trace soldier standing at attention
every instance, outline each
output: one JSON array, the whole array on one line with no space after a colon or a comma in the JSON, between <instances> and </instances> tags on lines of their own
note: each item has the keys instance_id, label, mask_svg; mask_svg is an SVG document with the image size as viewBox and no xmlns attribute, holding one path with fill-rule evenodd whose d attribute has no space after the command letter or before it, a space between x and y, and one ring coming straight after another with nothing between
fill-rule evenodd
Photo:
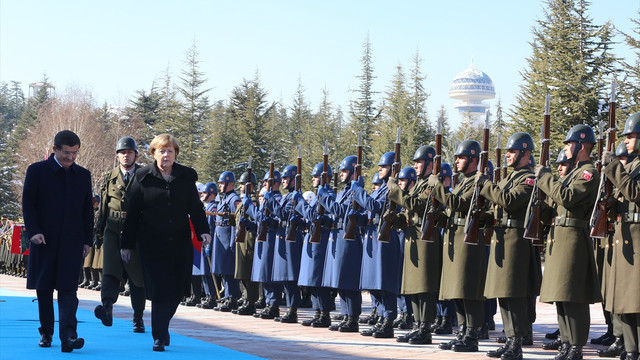
<instances>
[{"instance_id":1,"label":"soldier standing at attention","mask_svg":"<svg viewBox=\"0 0 640 360\"><path fill-rule=\"evenodd\" d=\"M561 180L554 180L550 170L541 164L537 165L535 174L538 186L556 205L556 213L546 250L545 269L540 292L540 302L555 302L562 345L555 360L569 360L582 359L582 348L587 341L590 324L589 304L598 302L602 300L597 278L595 261L593 253L593 242L589 235L589 219L598 194L599 176L593 163L589 158L596 140L593 129L586 125L577 125L571 128L564 141L564 151L572 167L571 171Z\"/></svg>"},{"instance_id":2,"label":"soldier standing at attention","mask_svg":"<svg viewBox=\"0 0 640 360\"><path fill-rule=\"evenodd\" d=\"M455 165L458 172L464 176L463 180L450 192L445 188L436 175L431 175L428 179L428 186L432 187L432 193L436 200L445 205L450 216L444 238L441 282L440 283L440 299L445 300L451 299L455 301L457 317L461 328L456 339L446 343L441 343L439 347L445 350L451 349L457 352L473 352L478 351L478 332L485 322L484 310L485 308L484 287L486 271L486 255L483 232L479 231L478 245L464 244L466 219L474 191L475 179L481 148L479 142L472 140L465 140L458 147L455 153Z\"/></svg>"},{"instance_id":3,"label":"soldier standing at attention","mask_svg":"<svg viewBox=\"0 0 640 360\"><path fill-rule=\"evenodd\" d=\"M116 151L117 167L105 174L101 190L103 200L100 206L96 228L96 245L103 247L103 282L101 292L101 305L96 306L94 314L106 326L112 326L113 319L112 315L113 305L117 301L121 283L129 279L131 305L134 311L133 318L133 331L137 333L145 333L143 317L146 302L143 277L140 259L136 250L132 250L131 259L128 264L123 262L120 253L120 235L125 221L128 201L125 197L136 171L140 167L136 162L138 155L136 141L131 137L122 137L117 144Z\"/></svg>"},{"instance_id":4,"label":"soldier standing at attention","mask_svg":"<svg viewBox=\"0 0 640 360\"><path fill-rule=\"evenodd\" d=\"M220 305L213 309L225 312L230 312L238 307L237 301L241 296L239 281L234 278L235 266L235 231L236 225L235 220L236 210L240 202L240 198L235 191L235 175L230 171L223 171L218 179L219 195L215 227L215 235L212 242L212 272L217 275L221 275L225 292L225 297Z\"/></svg>"},{"instance_id":5,"label":"soldier standing at attention","mask_svg":"<svg viewBox=\"0 0 640 360\"><path fill-rule=\"evenodd\" d=\"M622 322L622 330L626 352L626 360L639 360L640 320L640 262L640 220L640 156L640 142L638 138L640 131L640 113L634 113L627 119L622 135L626 136L625 143L627 151L630 156L635 156L634 160L625 166L610 152L604 153L604 173L617 189L617 199L616 206L617 218L612 246L614 248L611 268L606 282L605 297L605 305L607 310L616 315L620 315Z\"/></svg>"},{"instance_id":6,"label":"soldier standing at attention","mask_svg":"<svg viewBox=\"0 0 640 360\"><path fill-rule=\"evenodd\" d=\"M442 253L441 255L442 244L440 232L434 230L434 239L428 242L421 240L423 215L427 210L426 202L419 195L427 191L427 179L433 170L433 161L436 155L436 150L431 146L422 145L418 148L413 158L414 163L413 167L417 181L416 185L406 190L400 187L393 179L388 182L390 199L406 209L403 215L409 225L404 230L404 253L401 286L401 294L411 294L413 312L416 322L412 331L395 339L399 342L407 342L411 344L432 344L431 327L436 315L436 304L440 285ZM404 177L399 175L399 179Z\"/></svg>"},{"instance_id":7,"label":"soldier standing at attention","mask_svg":"<svg viewBox=\"0 0 640 360\"><path fill-rule=\"evenodd\" d=\"M529 134L522 132L517 132L510 137L505 148L507 166L515 169L495 186L486 175L480 173L476 174L476 181L481 187L480 194L493 203L495 222L485 286L485 297L490 298L498 298L502 318L507 339L505 345L493 351L488 351L487 356L511 360L522 360L522 340L528 334L530 325L528 314L528 296L538 291L537 287L538 281L531 282L531 279L541 279L541 272L533 260L534 254L530 240L524 238L524 222L534 182L533 173L529 167L529 159L534 147L533 140Z\"/></svg>"},{"instance_id":8,"label":"soldier standing at attention","mask_svg":"<svg viewBox=\"0 0 640 360\"><path fill-rule=\"evenodd\" d=\"M200 257L200 266L196 266L197 262L194 256L194 266L202 269L203 274L201 275L203 288L205 295L204 300L200 303L196 304L196 307L207 309L213 309L216 305L217 300L219 295L216 290L216 284L214 284L214 276L211 269L212 260L211 259L211 244L203 245L203 249L199 252ZM216 183L212 182L207 182L204 186L203 192L200 193L200 200L203 202L206 216L209 227L209 233L213 239L215 235L215 224L216 216L212 214L217 213L217 200L218 188ZM198 255L195 251L193 255Z\"/></svg>"},{"instance_id":9,"label":"soldier standing at attention","mask_svg":"<svg viewBox=\"0 0 640 360\"><path fill-rule=\"evenodd\" d=\"M240 193L243 198L243 202L236 210L236 234L240 225L245 226L246 234L243 242L236 242L235 261L235 272L234 277L242 282L243 296L243 304L237 309L231 312L239 315L253 315L256 310L255 304L259 297L259 283L251 281L251 277L255 244L257 227L251 218L246 218L242 215L250 216L245 212L246 207L243 203L248 201L252 204L258 204L258 199L255 192L255 186L257 186L257 179L253 171L249 179L249 174L246 170L239 178ZM248 192L249 196L244 196Z\"/></svg>"}]
</instances>

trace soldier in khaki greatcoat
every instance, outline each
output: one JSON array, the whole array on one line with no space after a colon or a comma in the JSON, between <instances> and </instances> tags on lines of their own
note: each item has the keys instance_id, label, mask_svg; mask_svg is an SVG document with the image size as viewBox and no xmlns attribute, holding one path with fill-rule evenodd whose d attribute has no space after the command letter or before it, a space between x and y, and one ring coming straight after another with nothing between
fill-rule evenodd
<instances>
[{"instance_id":1,"label":"soldier in khaki greatcoat","mask_svg":"<svg viewBox=\"0 0 640 360\"><path fill-rule=\"evenodd\" d=\"M605 305L607 310L614 314L620 314L622 321L622 329L627 360L637 360L640 334L640 200L640 157L636 157L633 161L625 166L618 160L612 152L606 152L602 158L605 165L603 172L617 189L615 208L617 215L614 234L611 246L613 247L612 264L607 277L605 292ZM640 132L640 113L635 113L627 119L622 136L626 136L625 143L628 154L640 155L640 142L637 137Z\"/></svg>"},{"instance_id":2,"label":"soldier in khaki greatcoat","mask_svg":"<svg viewBox=\"0 0 640 360\"><path fill-rule=\"evenodd\" d=\"M96 245L102 245L103 259L103 280L101 292L102 303L94 309L95 316L106 326L112 326L112 314L113 304L117 301L121 282L129 279L131 304L134 311L133 318L133 331L137 333L145 333L143 317L146 302L141 264L136 250L132 250L131 260L127 263L123 262L120 253L120 235L125 221L127 210L127 200L125 196L132 182L135 172L140 166L135 163L138 156L136 142L132 137L123 137L117 142L116 155L118 166L106 174L102 186L102 202L99 210L96 228Z\"/></svg>"},{"instance_id":3,"label":"soldier in khaki greatcoat","mask_svg":"<svg viewBox=\"0 0 640 360\"><path fill-rule=\"evenodd\" d=\"M555 360L569 360L582 359L582 348L587 341L590 324L589 304L600 302L602 298L598 285L592 240L589 236L589 219L598 194L599 174L590 158L590 154L596 141L593 129L586 125L575 125L569 132L565 140L564 151L573 169L561 180L554 180L549 169L540 164L536 168L537 185L556 206L556 213L547 246L545 262L545 269L540 292L540 302L555 302L562 345Z\"/></svg>"},{"instance_id":4,"label":"soldier in khaki greatcoat","mask_svg":"<svg viewBox=\"0 0 640 360\"><path fill-rule=\"evenodd\" d=\"M498 298L501 313L507 340L504 346L486 354L490 357L500 357L504 360L522 359L522 339L529 334L530 324L528 316L528 295L537 294L541 272L534 259L534 253L530 240L523 238L524 230L524 222L534 182L533 173L529 168L529 157L534 148L533 140L529 134L519 131L510 137L505 148L507 165L515 169L497 184L492 184L487 176L480 173L476 175L476 180L481 187L481 195L492 202L493 206L495 222L484 293L487 298Z\"/></svg>"}]
</instances>

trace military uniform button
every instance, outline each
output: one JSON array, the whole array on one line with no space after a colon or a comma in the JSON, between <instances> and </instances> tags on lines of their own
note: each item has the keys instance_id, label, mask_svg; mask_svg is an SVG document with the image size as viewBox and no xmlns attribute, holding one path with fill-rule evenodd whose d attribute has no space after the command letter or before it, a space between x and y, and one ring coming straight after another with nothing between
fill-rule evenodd
<instances>
[{"instance_id":1,"label":"military uniform button","mask_svg":"<svg viewBox=\"0 0 640 360\"><path fill-rule=\"evenodd\" d=\"M628 240L627 240L625 240L625 244L627 244L628 246L629 242Z\"/></svg>"},{"instance_id":2,"label":"military uniform button","mask_svg":"<svg viewBox=\"0 0 640 360\"><path fill-rule=\"evenodd\" d=\"M619 240L616 240L616 244L619 244Z\"/></svg>"}]
</instances>

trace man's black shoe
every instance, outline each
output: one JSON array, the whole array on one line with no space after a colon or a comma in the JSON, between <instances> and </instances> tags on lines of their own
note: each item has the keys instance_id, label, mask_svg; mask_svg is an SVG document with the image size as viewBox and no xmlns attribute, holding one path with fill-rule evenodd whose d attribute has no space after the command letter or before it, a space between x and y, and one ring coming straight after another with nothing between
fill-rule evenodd
<instances>
[{"instance_id":1,"label":"man's black shoe","mask_svg":"<svg viewBox=\"0 0 640 360\"><path fill-rule=\"evenodd\" d=\"M312 323L320 318L321 314L321 312L318 308L315 313L313 318L305 320L301 322L301 325L306 326L311 326Z\"/></svg>"},{"instance_id":2,"label":"man's black shoe","mask_svg":"<svg viewBox=\"0 0 640 360\"><path fill-rule=\"evenodd\" d=\"M75 349L81 349L84 345L84 339L82 338L75 338L77 339L68 338L68 339L62 342L61 349L62 352L71 352Z\"/></svg>"},{"instance_id":3,"label":"man's black shoe","mask_svg":"<svg viewBox=\"0 0 640 360\"><path fill-rule=\"evenodd\" d=\"M551 333L546 333L545 336L546 339L554 340L558 339L558 338L560 334L560 330L558 328L557 330Z\"/></svg>"},{"instance_id":4,"label":"man's black shoe","mask_svg":"<svg viewBox=\"0 0 640 360\"><path fill-rule=\"evenodd\" d=\"M253 315L256 313L256 309L254 305L248 304L246 304L241 307L237 308L239 309L234 310L237 315Z\"/></svg>"},{"instance_id":5,"label":"man's black shoe","mask_svg":"<svg viewBox=\"0 0 640 360\"><path fill-rule=\"evenodd\" d=\"M322 311L320 317L316 320L311 323L311 327L322 328L327 328L332 325L331 324L330 312L328 311Z\"/></svg>"},{"instance_id":6,"label":"man's black shoe","mask_svg":"<svg viewBox=\"0 0 640 360\"><path fill-rule=\"evenodd\" d=\"M348 317L348 319L345 323L345 324L339 327L338 330L340 332L357 332L359 331L359 327L358 320L356 317Z\"/></svg>"},{"instance_id":7,"label":"man's black shoe","mask_svg":"<svg viewBox=\"0 0 640 360\"><path fill-rule=\"evenodd\" d=\"M39 342L39 346L42 347L51 347L52 339L52 335L48 334L42 334L41 338Z\"/></svg>"},{"instance_id":8,"label":"man's black shoe","mask_svg":"<svg viewBox=\"0 0 640 360\"><path fill-rule=\"evenodd\" d=\"M612 333L607 332L599 337L590 340L590 343L596 345L601 345L610 346L615 340L615 335L614 337Z\"/></svg>"},{"instance_id":9,"label":"man's black shoe","mask_svg":"<svg viewBox=\"0 0 640 360\"><path fill-rule=\"evenodd\" d=\"M154 342L152 350L155 351L161 352L165 351L165 345L163 341L159 339L156 339Z\"/></svg>"},{"instance_id":10,"label":"man's black shoe","mask_svg":"<svg viewBox=\"0 0 640 360\"><path fill-rule=\"evenodd\" d=\"M134 320L133 323L133 332L136 333L145 333L145 327L143 319L138 319L140 320Z\"/></svg>"}]
</instances>

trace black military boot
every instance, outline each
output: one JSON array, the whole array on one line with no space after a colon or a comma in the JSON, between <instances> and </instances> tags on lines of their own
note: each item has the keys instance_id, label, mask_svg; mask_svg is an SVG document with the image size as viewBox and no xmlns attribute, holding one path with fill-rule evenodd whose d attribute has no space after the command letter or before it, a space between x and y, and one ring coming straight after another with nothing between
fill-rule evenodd
<instances>
[{"instance_id":1,"label":"black military boot","mask_svg":"<svg viewBox=\"0 0 640 360\"><path fill-rule=\"evenodd\" d=\"M565 358L567 360L582 360L583 358L582 346L571 346Z\"/></svg>"},{"instance_id":2,"label":"black military boot","mask_svg":"<svg viewBox=\"0 0 640 360\"><path fill-rule=\"evenodd\" d=\"M384 320L382 317L378 317L376 324L375 324L370 328L362 331L359 333L363 336L372 336L375 331L382 326Z\"/></svg>"},{"instance_id":3,"label":"black military boot","mask_svg":"<svg viewBox=\"0 0 640 360\"><path fill-rule=\"evenodd\" d=\"M345 319L347 315L343 314L337 314L333 316L333 320L336 320L341 321L345 320Z\"/></svg>"},{"instance_id":4,"label":"black military boot","mask_svg":"<svg viewBox=\"0 0 640 360\"><path fill-rule=\"evenodd\" d=\"M399 328L400 324L405 321L405 319L407 315L407 313L403 312L401 312L399 317L396 318L393 322L393 327L395 328Z\"/></svg>"},{"instance_id":5,"label":"black military boot","mask_svg":"<svg viewBox=\"0 0 640 360\"><path fill-rule=\"evenodd\" d=\"M275 318L280 316L280 311L279 306L275 305L269 307L268 312L267 310L266 312L267 308L260 314L260 318L263 319L275 319Z\"/></svg>"},{"instance_id":6,"label":"black military boot","mask_svg":"<svg viewBox=\"0 0 640 360\"><path fill-rule=\"evenodd\" d=\"M224 312L230 312L238 308L237 301L235 298L229 298L227 302L224 304L220 306L219 311Z\"/></svg>"},{"instance_id":7,"label":"black military boot","mask_svg":"<svg viewBox=\"0 0 640 360\"><path fill-rule=\"evenodd\" d=\"M503 346L500 347L495 350L487 351L486 356L494 358L500 358L509 348L514 339L515 338L507 338Z\"/></svg>"},{"instance_id":8,"label":"black military boot","mask_svg":"<svg viewBox=\"0 0 640 360\"><path fill-rule=\"evenodd\" d=\"M112 326L113 322L112 310L113 308L113 302L110 300L104 300L102 304L97 306L94 310L94 314L96 318L100 319L103 325L108 327Z\"/></svg>"},{"instance_id":9,"label":"black military boot","mask_svg":"<svg viewBox=\"0 0 640 360\"><path fill-rule=\"evenodd\" d=\"M260 318L262 314L270 311L270 305L266 304L264 307L262 312L257 312L254 314L252 315L256 318Z\"/></svg>"},{"instance_id":10,"label":"black military boot","mask_svg":"<svg viewBox=\"0 0 640 360\"><path fill-rule=\"evenodd\" d=\"M566 360L571 346L569 343L562 343L559 349L559 350L558 354L554 357L554 360Z\"/></svg>"},{"instance_id":11,"label":"black military boot","mask_svg":"<svg viewBox=\"0 0 640 360\"><path fill-rule=\"evenodd\" d=\"M514 337L516 338L512 338L510 345L507 350L507 351L502 354L501 357L502 360L522 360L523 356L522 351L522 346L523 338L519 337Z\"/></svg>"},{"instance_id":12,"label":"black military boot","mask_svg":"<svg viewBox=\"0 0 640 360\"><path fill-rule=\"evenodd\" d=\"M626 355L625 360L638 360L639 358L639 352L635 351L637 352L628 352Z\"/></svg>"},{"instance_id":13,"label":"black military boot","mask_svg":"<svg viewBox=\"0 0 640 360\"><path fill-rule=\"evenodd\" d=\"M359 323L362 324L367 324L372 325L375 324L377 321L377 307L373 307L371 313L368 315L364 317L359 319ZM370 322L373 318L374 323L372 324Z\"/></svg>"},{"instance_id":14,"label":"black military boot","mask_svg":"<svg viewBox=\"0 0 640 360\"><path fill-rule=\"evenodd\" d=\"M556 339L551 342L545 343L542 345L542 349L545 350L560 350L563 344L561 340L560 339Z\"/></svg>"},{"instance_id":15,"label":"black military boot","mask_svg":"<svg viewBox=\"0 0 640 360\"><path fill-rule=\"evenodd\" d=\"M606 332L606 333L597 338L591 339L590 342L591 344L600 345L610 346L615 340L617 338L610 332Z\"/></svg>"},{"instance_id":16,"label":"black military boot","mask_svg":"<svg viewBox=\"0 0 640 360\"><path fill-rule=\"evenodd\" d=\"M437 328L441 325L443 318L442 316L437 316L433 324L430 325L430 331L433 332L434 332L436 328Z\"/></svg>"},{"instance_id":17,"label":"black military boot","mask_svg":"<svg viewBox=\"0 0 640 360\"><path fill-rule=\"evenodd\" d=\"M349 316L347 322L343 325L338 328L339 333L340 332L357 332L359 331L359 327L358 318L356 317Z\"/></svg>"},{"instance_id":18,"label":"black military boot","mask_svg":"<svg viewBox=\"0 0 640 360\"><path fill-rule=\"evenodd\" d=\"M319 318L315 321L311 323L312 328L313 327L320 328L328 328L331 324L330 311L321 311L321 314Z\"/></svg>"},{"instance_id":19,"label":"black military boot","mask_svg":"<svg viewBox=\"0 0 640 360\"><path fill-rule=\"evenodd\" d=\"M283 323L297 323L298 321L297 312L297 308L293 307L290 307L286 314L280 318L280 322Z\"/></svg>"},{"instance_id":20,"label":"black military boot","mask_svg":"<svg viewBox=\"0 0 640 360\"><path fill-rule=\"evenodd\" d=\"M412 330L403 335L396 337L396 341L402 343L408 343L409 339L414 336L420 331L421 323L417 321L415 321Z\"/></svg>"},{"instance_id":21,"label":"black military boot","mask_svg":"<svg viewBox=\"0 0 640 360\"><path fill-rule=\"evenodd\" d=\"M529 346L533 345L533 333L531 329L523 338L522 343L523 346Z\"/></svg>"},{"instance_id":22,"label":"black military boot","mask_svg":"<svg viewBox=\"0 0 640 360\"><path fill-rule=\"evenodd\" d=\"M440 324L433 332L438 335L452 334L453 332L452 325L452 321L451 317L442 317L442 320Z\"/></svg>"},{"instance_id":23,"label":"black military boot","mask_svg":"<svg viewBox=\"0 0 640 360\"><path fill-rule=\"evenodd\" d=\"M405 312L404 317L401 317L401 320L396 327L394 322L394 328L403 329L411 329L413 326L414 319L412 314L406 313Z\"/></svg>"},{"instance_id":24,"label":"black military boot","mask_svg":"<svg viewBox=\"0 0 640 360\"><path fill-rule=\"evenodd\" d=\"M467 328L464 324L456 334L456 337L448 342L444 342L439 344L439 349L446 350L451 350L454 344L456 344L462 340L465 334Z\"/></svg>"},{"instance_id":25,"label":"black military boot","mask_svg":"<svg viewBox=\"0 0 640 360\"><path fill-rule=\"evenodd\" d=\"M82 288L86 288L90 283L91 273L91 268L83 268L84 279L78 286Z\"/></svg>"},{"instance_id":26,"label":"black military boot","mask_svg":"<svg viewBox=\"0 0 640 360\"><path fill-rule=\"evenodd\" d=\"M373 337L376 338L394 338L393 322L387 318L385 318L382 324L377 330L373 332Z\"/></svg>"},{"instance_id":27,"label":"black military boot","mask_svg":"<svg viewBox=\"0 0 640 360\"><path fill-rule=\"evenodd\" d=\"M321 315L321 311L318 309L317 309L313 318L305 320L301 322L301 325L306 326L311 326L311 324L319 319Z\"/></svg>"},{"instance_id":28,"label":"black military boot","mask_svg":"<svg viewBox=\"0 0 640 360\"><path fill-rule=\"evenodd\" d=\"M610 345L607 349L603 350L598 350L597 352L599 357L610 357L614 358L620 356L621 354L624 350L624 342L622 337L616 337L616 339L613 344Z\"/></svg>"},{"instance_id":29,"label":"black military boot","mask_svg":"<svg viewBox=\"0 0 640 360\"><path fill-rule=\"evenodd\" d=\"M239 309L234 310L236 315L253 315L256 313L256 309L254 304L247 302L243 305L244 306L237 308Z\"/></svg>"},{"instance_id":30,"label":"black military boot","mask_svg":"<svg viewBox=\"0 0 640 360\"><path fill-rule=\"evenodd\" d=\"M432 344L432 337L431 333L430 328L427 324L421 324L421 325L417 334L409 339L409 344Z\"/></svg>"},{"instance_id":31,"label":"black military boot","mask_svg":"<svg viewBox=\"0 0 640 360\"><path fill-rule=\"evenodd\" d=\"M485 323L478 332L478 339L480 340L484 340L489 339L489 325L486 323Z\"/></svg>"},{"instance_id":32,"label":"black military boot","mask_svg":"<svg viewBox=\"0 0 640 360\"><path fill-rule=\"evenodd\" d=\"M256 309L264 309L266 305L265 303L265 299L263 298L259 298L258 301L256 301L254 305Z\"/></svg>"},{"instance_id":33,"label":"black military boot","mask_svg":"<svg viewBox=\"0 0 640 360\"><path fill-rule=\"evenodd\" d=\"M452 346L452 350L455 352L478 352L478 333L475 329L468 327L465 335L461 341L457 343Z\"/></svg>"},{"instance_id":34,"label":"black military boot","mask_svg":"<svg viewBox=\"0 0 640 360\"><path fill-rule=\"evenodd\" d=\"M333 324L328 327L329 330L332 331L338 331L340 327L346 324L349 319L349 316L345 316L347 315L343 316L343 320L337 324Z\"/></svg>"},{"instance_id":35,"label":"black military boot","mask_svg":"<svg viewBox=\"0 0 640 360\"><path fill-rule=\"evenodd\" d=\"M558 338L560 334L560 330L559 329L555 329L557 330L551 333L546 333L545 336L546 339L554 340L558 339Z\"/></svg>"}]
</instances>

